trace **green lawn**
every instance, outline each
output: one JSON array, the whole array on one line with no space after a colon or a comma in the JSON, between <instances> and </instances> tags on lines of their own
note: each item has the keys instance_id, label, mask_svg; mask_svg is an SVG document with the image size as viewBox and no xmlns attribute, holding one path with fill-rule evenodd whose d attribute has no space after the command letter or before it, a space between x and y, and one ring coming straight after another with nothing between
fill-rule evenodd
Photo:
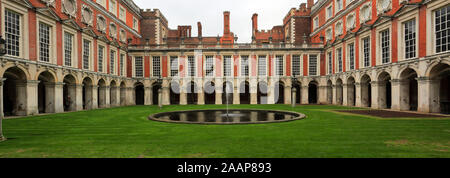
<instances>
[{"instance_id":1,"label":"green lawn","mask_svg":"<svg viewBox=\"0 0 450 178\"><path fill-rule=\"evenodd\" d=\"M294 111L306 114L307 118L303 120L282 123L245 125L193 125L166 123L147 120L147 116L156 112L196 109L225 108L224 106L213 105L209 106L168 106L161 110L154 106L137 106L68 113L3 120L4 133L9 139L0 143L0 157L65 157L76 158L80 157L149 158L249 158L253 157L262 158L286 158L359 157L363 158L370 157L450 157L450 119L399 119L377 118L355 115L336 113L333 109L351 109L346 107L332 106L297 106ZM294 110L287 105L241 105L230 108L245 108L287 110Z\"/></svg>"}]
</instances>

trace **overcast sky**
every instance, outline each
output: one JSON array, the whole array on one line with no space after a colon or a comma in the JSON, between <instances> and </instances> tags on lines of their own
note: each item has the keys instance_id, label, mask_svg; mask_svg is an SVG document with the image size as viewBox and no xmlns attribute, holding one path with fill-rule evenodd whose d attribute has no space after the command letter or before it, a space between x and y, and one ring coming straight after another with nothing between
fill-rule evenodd
<instances>
[{"instance_id":1,"label":"overcast sky","mask_svg":"<svg viewBox=\"0 0 450 178\"><path fill-rule=\"evenodd\" d=\"M235 33L238 37L238 42L242 43L247 42L251 42L251 32L252 28L251 19L253 13L258 13L258 27L260 30L265 29L267 30L276 25L282 25L283 18L284 18L292 7L298 8L301 3L306 3L306 0L133 0L141 9L159 9L168 20L170 29L176 29L178 25L192 25L192 36L197 36L197 23L199 20L202 24L203 36L215 36L223 34L223 11L231 11L230 21L231 31Z\"/></svg>"}]
</instances>

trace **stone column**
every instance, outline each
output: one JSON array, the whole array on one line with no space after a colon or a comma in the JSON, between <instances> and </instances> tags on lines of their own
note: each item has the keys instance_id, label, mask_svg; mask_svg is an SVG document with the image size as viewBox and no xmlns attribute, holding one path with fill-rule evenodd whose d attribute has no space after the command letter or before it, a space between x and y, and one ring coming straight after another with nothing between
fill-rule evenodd
<instances>
[{"instance_id":1,"label":"stone column","mask_svg":"<svg viewBox=\"0 0 450 178\"><path fill-rule=\"evenodd\" d=\"M440 90L439 84L435 84L440 82L432 80L431 80L427 77L421 77L417 79L418 81L418 111L421 112L438 112L440 111L439 98L439 88Z\"/></svg>"},{"instance_id":2,"label":"stone column","mask_svg":"<svg viewBox=\"0 0 450 178\"><path fill-rule=\"evenodd\" d=\"M198 86L197 95L197 105L205 105L205 100L204 85L202 80L197 80L197 88Z\"/></svg>"},{"instance_id":3,"label":"stone column","mask_svg":"<svg viewBox=\"0 0 450 178\"><path fill-rule=\"evenodd\" d=\"M309 93L308 95L309 90L309 86L302 86L301 93L301 104L309 104Z\"/></svg>"},{"instance_id":4,"label":"stone column","mask_svg":"<svg viewBox=\"0 0 450 178\"><path fill-rule=\"evenodd\" d=\"M110 90L110 86L106 86L105 89L105 107L107 108L111 107L111 99Z\"/></svg>"},{"instance_id":5,"label":"stone column","mask_svg":"<svg viewBox=\"0 0 450 178\"><path fill-rule=\"evenodd\" d=\"M336 85L332 85L333 94L332 97L332 103L330 104L337 105L338 105L337 98L338 100L337 92L338 94L338 88L337 90L338 87Z\"/></svg>"},{"instance_id":6,"label":"stone column","mask_svg":"<svg viewBox=\"0 0 450 178\"><path fill-rule=\"evenodd\" d=\"M267 104L275 104L275 87L277 86L274 86L274 82L271 82L270 86L268 83L267 90L268 88L267 100Z\"/></svg>"},{"instance_id":7,"label":"stone column","mask_svg":"<svg viewBox=\"0 0 450 178\"><path fill-rule=\"evenodd\" d=\"M64 112L63 94L63 89L64 83L60 82L56 82L58 83L53 83L54 87L53 85L52 87L54 91L53 95L54 99L54 107L52 107L55 113L60 113Z\"/></svg>"},{"instance_id":8,"label":"stone column","mask_svg":"<svg viewBox=\"0 0 450 178\"><path fill-rule=\"evenodd\" d=\"M284 88L284 104L290 104L292 103L292 99L291 92L292 86L288 85L287 84Z\"/></svg>"},{"instance_id":9,"label":"stone column","mask_svg":"<svg viewBox=\"0 0 450 178\"><path fill-rule=\"evenodd\" d=\"M120 87L120 93L119 91L120 95L119 93L120 97L119 95L120 100L119 103L120 101L120 106L126 106L126 98L127 88L125 87Z\"/></svg>"},{"instance_id":10,"label":"stone column","mask_svg":"<svg viewBox=\"0 0 450 178\"><path fill-rule=\"evenodd\" d=\"M135 95L133 95L134 93L134 88L132 87L126 87L126 99L125 97L126 105L128 106L135 105L135 99L134 101Z\"/></svg>"},{"instance_id":11,"label":"stone column","mask_svg":"<svg viewBox=\"0 0 450 178\"><path fill-rule=\"evenodd\" d=\"M367 89L368 86L364 84L359 83L355 83L355 94L356 100L355 98L355 103L354 103L356 107L365 107L369 106L367 105L368 99L368 95L364 94L363 90Z\"/></svg>"},{"instance_id":12,"label":"stone column","mask_svg":"<svg viewBox=\"0 0 450 178\"><path fill-rule=\"evenodd\" d=\"M342 102L343 100L342 104L345 106L348 106L349 104L348 100L349 101L348 91L349 93L349 85L347 84L343 84L343 93L341 94L343 94L342 98L343 98Z\"/></svg>"},{"instance_id":13,"label":"stone column","mask_svg":"<svg viewBox=\"0 0 450 178\"><path fill-rule=\"evenodd\" d=\"M187 87L186 83L189 83L185 80L184 79L180 85L180 105L187 105Z\"/></svg>"},{"instance_id":14,"label":"stone column","mask_svg":"<svg viewBox=\"0 0 450 178\"><path fill-rule=\"evenodd\" d=\"M99 93L98 100L98 108L105 108L106 106L106 87L104 86L99 86L98 89L99 90L98 95Z\"/></svg>"},{"instance_id":15,"label":"stone column","mask_svg":"<svg viewBox=\"0 0 450 178\"><path fill-rule=\"evenodd\" d=\"M327 104L327 86L318 86L318 103L321 104Z\"/></svg>"},{"instance_id":16,"label":"stone column","mask_svg":"<svg viewBox=\"0 0 450 178\"><path fill-rule=\"evenodd\" d=\"M371 108L376 109L381 109L386 108L386 94L385 89L383 92L383 88L386 86L386 82L382 82L372 81L371 83L372 91L371 97L372 95L371 102L372 100Z\"/></svg>"},{"instance_id":17,"label":"stone column","mask_svg":"<svg viewBox=\"0 0 450 178\"><path fill-rule=\"evenodd\" d=\"M73 111L79 111L83 110L83 84L74 84L70 86L69 85L69 95L73 100L71 105L70 106L70 110ZM74 90L74 94L75 95L71 96L70 91L73 90Z\"/></svg>"},{"instance_id":18,"label":"stone column","mask_svg":"<svg viewBox=\"0 0 450 178\"><path fill-rule=\"evenodd\" d=\"M97 97L98 93L98 89L99 87L98 85L94 85L93 87L92 85L92 109L98 109L98 95Z\"/></svg>"},{"instance_id":19,"label":"stone column","mask_svg":"<svg viewBox=\"0 0 450 178\"><path fill-rule=\"evenodd\" d=\"M16 84L17 90L17 96L16 105L14 108L15 112L13 111L16 115L21 116L34 115L39 113L38 106L38 87L39 81L37 80L29 80L24 82Z\"/></svg>"},{"instance_id":20,"label":"stone column","mask_svg":"<svg viewBox=\"0 0 450 178\"><path fill-rule=\"evenodd\" d=\"M240 104L240 92L239 87L235 82L233 97L233 104L238 105Z\"/></svg>"},{"instance_id":21,"label":"stone column","mask_svg":"<svg viewBox=\"0 0 450 178\"><path fill-rule=\"evenodd\" d=\"M296 105L296 97L297 89L296 88L292 88L291 92L292 91L291 95L292 97L291 103L292 107L295 107Z\"/></svg>"},{"instance_id":22,"label":"stone column","mask_svg":"<svg viewBox=\"0 0 450 178\"><path fill-rule=\"evenodd\" d=\"M170 105L170 92L169 87L170 85L169 80L165 79L164 79L162 85L162 104L165 105Z\"/></svg>"},{"instance_id":23,"label":"stone column","mask_svg":"<svg viewBox=\"0 0 450 178\"><path fill-rule=\"evenodd\" d=\"M401 84L402 82L400 80L396 79L392 80L391 79L392 91L392 109L395 110L401 110L400 108L401 98L400 94L401 92L401 88L400 90ZM408 92L409 94L409 90L408 88Z\"/></svg>"},{"instance_id":24,"label":"stone column","mask_svg":"<svg viewBox=\"0 0 450 178\"><path fill-rule=\"evenodd\" d=\"M2 123L4 118L3 101L3 84L6 79L2 78L0 78L0 141L6 140L6 137L4 137L2 127Z\"/></svg>"},{"instance_id":25,"label":"stone column","mask_svg":"<svg viewBox=\"0 0 450 178\"><path fill-rule=\"evenodd\" d=\"M257 85L257 80L255 79L250 79L249 85L250 99L250 104L256 104L258 103L257 94L257 89L258 87L257 88L258 83Z\"/></svg>"},{"instance_id":26,"label":"stone column","mask_svg":"<svg viewBox=\"0 0 450 178\"><path fill-rule=\"evenodd\" d=\"M223 84L218 85L220 86L216 86L216 105L220 105L224 104L222 102L223 88L222 89Z\"/></svg>"},{"instance_id":27,"label":"stone column","mask_svg":"<svg viewBox=\"0 0 450 178\"><path fill-rule=\"evenodd\" d=\"M112 107L116 107L118 106L117 101L118 101L118 97L117 93L118 87L116 86L110 86L110 106Z\"/></svg>"},{"instance_id":28,"label":"stone column","mask_svg":"<svg viewBox=\"0 0 450 178\"><path fill-rule=\"evenodd\" d=\"M153 90L152 86L148 86L150 87L145 87L144 90L144 105L152 105L153 103L153 93L152 88Z\"/></svg>"}]
</instances>

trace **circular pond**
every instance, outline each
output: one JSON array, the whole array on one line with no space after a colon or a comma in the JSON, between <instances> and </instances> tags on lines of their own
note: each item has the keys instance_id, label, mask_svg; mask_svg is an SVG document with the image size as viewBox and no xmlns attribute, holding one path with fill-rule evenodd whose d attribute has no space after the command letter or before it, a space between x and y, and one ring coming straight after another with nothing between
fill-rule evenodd
<instances>
[{"instance_id":1,"label":"circular pond","mask_svg":"<svg viewBox=\"0 0 450 178\"><path fill-rule=\"evenodd\" d=\"M300 113L287 111L260 110L235 110L231 109L229 110L203 110L181 111L167 112L163 113L159 113L149 116L149 120L165 122L177 123L200 124L250 124L269 123L284 122L298 120L305 118L305 115Z\"/></svg>"}]
</instances>

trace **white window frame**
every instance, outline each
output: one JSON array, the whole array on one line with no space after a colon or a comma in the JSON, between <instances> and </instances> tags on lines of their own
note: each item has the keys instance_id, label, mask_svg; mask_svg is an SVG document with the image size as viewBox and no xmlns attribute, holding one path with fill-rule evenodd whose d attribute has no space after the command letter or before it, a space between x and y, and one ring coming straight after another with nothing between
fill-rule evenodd
<instances>
[{"instance_id":1,"label":"white window frame","mask_svg":"<svg viewBox=\"0 0 450 178\"><path fill-rule=\"evenodd\" d=\"M378 65L389 64L387 63L383 63L382 58L381 39L381 32L384 32L385 30L389 30L389 43L390 55L389 59L390 59L389 63L393 62L392 61L392 27L391 23L387 23L383 25L378 27L377 26L376 35L376 64L374 65ZM372 48L371 50L373 50Z\"/></svg>"},{"instance_id":2,"label":"white window frame","mask_svg":"<svg viewBox=\"0 0 450 178\"><path fill-rule=\"evenodd\" d=\"M55 46L56 42L56 23L55 21L41 15L42 14L37 14L36 17L37 18L36 23L36 38L37 56L37 60L40 62L47 63L56 64L57 60L56 62L57 51ZM39 29L40 23L43 23L50 26L50 30L49 34L50 38L49 47L49 60L48 62L42 61L40 59L40 42Z\"/></svg>"},{"instance_id":3,"label":"white window frame","mask_svg":"<svg viewBox=\"0 0 450 178\"><path fill-rule=\"evenodd\" d=\"M142 55L138 55L140 56L134 56L133 59L133 64L132 62L133 68L133 77L140 78L144 77L145 75L144 67L144 63L145 57ZM137 64L137 58L140 58L141 59L140 66L140 71L142 74L142 76L138 76L137 73L139 71L135 70L139 67L135 64Z\"/></svg>"},{"instance_id":4,"label":"white window frame","mask_svg":"<svg viewBox=\"0 0 450 178\"><path fill-rule=\"evenodd\" d=\"M71 66L67 66L77 68L78 66L78 35L77 31L65 25L63 25L62 29L63 39L65 33L69 33L73 35L72 48L72 55L71 53L72 58L71 62ZM66 66L65 63L65 44L63 41L63 60L64 66Z\"/></svg>"},{"instance_id":5,"label":"white window frame","mask_svg":"<svg viewBox=\"0 0 450 178\"><path fill-rule=\"evenodd\" d=\"M126 76L127 74L126 75L127 71L126 73L127 69L126 71L127 67L126 69L127 61L126 63L127 59L127 56L125 52L121 51L120 50L119 59L119 67L120 75L118 76ZM123 55L123 59L122 57Z\"/></svg>"},{"instance_id":6,"label":"white window frame","mask_svg":"<svg viewBox=\"0 0 450 178\"><path fill-rule=\"evenodd\" d=\"M333 3L330 3L330 5L326 7L325 12L326 16L326 20L332 19L334 15L333 10ZM328 12L329 9L331 9L331 12Z\"/></svg>"},{"instance_id":7,"label":"white window frame","mask_svg":"<svg viewBox=\"0 0 450 178\"><path fill-rule=\"evenodd\" d=\"M110 71L109 71L111 75L115 75L117 72L116 68L117 66L118 53L117 50L113 49L115 47L110 47L109 54L109 63ZM114 53L114 59L110 58L113 57L112 53Z\"/></svg>"},{"instance_id":8,"label":"white window frame","mask_svg":"<svg viewBox=\"0 0 450 178\"><path fill-rule=\"evenodd\" d=\"M435 29L436 31L435 25L436 27L435 20L435 14L436 10L443 8L449 5L450 5L450 2L443 0L436 0L427 4L427 13L426 11L427 17L428 17L426 21L427 31L430 33L426 33L427 37L426 55L439 54L440 54L448 52L450 51L443 52L439 52L439 53L436 51L436 34Z\"/></svg>"},{"instance_id":9,"label":"white window frame","mask_svg":"<svg viewBox=\"0 0 450 178\"><path fill-rule=\"evenodd\" d=\"M360 69L362 68L366 68L371 67L372 63L372 40L373 40L371 36L370 32L368 32L360 36L359 50L360 52L359 59ZM368 59L369 65L367 66L365 66L365 56L364 41L365 39L369 39L369 43L368 48L369 49L368 54L369 52Z\"/></svg>"},{"instance_id":10,"label":"white window frame","mask_svg":"<svg viewBox=\"0 0 450 178\"><path fill-rule=\"evenodd\" d=\"M265 77L269 74L267 73L268 63L268 55L257 55L257 65L258 69L257 72L257 76L264 77ZM265 60L263 64L264 66L264 68L260 68L262 67L260 63L260 59L264 59ZM264 73L263 75L261 71L265 72ZM265 58L262 58L263 57Z\"/></svg>"},{"instance_id":11,"label":"white window frame","mask_svg":"<svg viewBox=\"0 0 450 178\"><path fill-rule=\"evenodd\" d=\"M298 76L302 76L302 59L303 55L299 54L292 54L291 57L292 55L291 59L291 63L292 67L291 68L291 72L292 76L294 76L296 71L293 70L297 67L295 64L294 58L297 56L299 57L298 60L299 58L298 62L299 60L298 69Z\"/></svg>"},{"instance_id":12,"label":"white window frame","mask_svg":"<svg viewBox=\"0 0 450 178\"><path fill-rule=\"evenodd\" d=\"M156 77L162 77L162 56L158 55L153 55L155 56L151 56L151 76ZM157 66L158 68L155 68L156 65L155 64L156 59L160 60L159 61L159 65ZM155 72L157 69L159 70L159 74L156 74L155 76Z\"/></svg>"},{"instance_id":13,"label":"white window frame","mask_svg":"<svg viewBox=\"0 0 450 178\"><path fill-rule=\"evenodd\" d=\"M319 58L320 58L319 54L308 54L308 76L318 76L320 72L319 71ZM314 75L311 73L311 69L314 67L311 67L311 56L316 56L315 70L315 74Z\"/></svg>"},{"instance_id":14,"label":"white window frame","mask_svg":"<svg viewBox=\"0 0 450 178\"><path fill-rule=\"evenodd\" d=\"M277 55L274 55L274 70L275 70L274 72L275 76L281 77L285 75L285 56L281 54ZM281 69L281 74L279 74L279 70L278 72L280 66L279 65L279 61L278 61L280 58L278 57L281 57Z\"/></svg>"},{"instance_id":15,"label":"white window frame","mask_svg":"<svg viewBox=\"0 0 450 178\"><path fill-rule=\"evenodd\" d=\"M119 19L123 21L124 22L126 22L126 8L125 8L121 5L119 5ZM123 14L122 12L123 9Z\"/></svg>"},{"instance_id":16,"label":"white window frame","mask_svg":"<svg viewBox=\"0 0 450 178\"><path fill-rule=\"evenodd\" d=\"M117 0L109 0L109 7L108 11L112 13L117 16L117 7L118 3ZM110 6L113 4L115 6Z\"/></svg>"},{"instance_id":17,"label":"white window frame","mask_svg":"<svg viewBox=\"0 0 450 178\"><path fill-rule=\"evenodd\" d=\"M97 46L97 71L101 73L106 73L105 66L105 54L107 54L106 51L106 45L98 43ZM100 48L104 49L102 51L102 58L100 63Z\"/></svg>"},{"instance_id":18,"label":"white window frame","mask_svg":"<svg viewBox=\"0 0 450 178\"><path fill-rule=\"evenodd\" d=\"M354 40L352 41L348 41L346 44L346 71L356 70L356 44ZM350 48L351 44L353 47L353 70L351 67L350 59L351 57L350 52Z\"/></svg>"}]
</instances>

